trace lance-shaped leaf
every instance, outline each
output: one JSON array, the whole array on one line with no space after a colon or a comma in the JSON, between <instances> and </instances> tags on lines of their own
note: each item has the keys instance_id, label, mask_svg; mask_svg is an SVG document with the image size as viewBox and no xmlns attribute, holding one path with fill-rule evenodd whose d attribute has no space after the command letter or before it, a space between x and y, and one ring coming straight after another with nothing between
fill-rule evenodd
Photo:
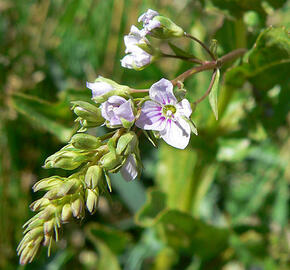
<instances>
[{"instance_id":1,"label":"lance-shaped leaf","mask_svg":"<svg viewBox=\"0 0 290 270\"><path fill-rule=\"evenodd\" d=\"M216 120L218 120L218 105L217 101L218 97L218 89L219 85L220 73L219 69L217 69L216 72L213 85L211 91L209 95L209 101L212 109L215 116Z\"/></svg>"}]
</instances>

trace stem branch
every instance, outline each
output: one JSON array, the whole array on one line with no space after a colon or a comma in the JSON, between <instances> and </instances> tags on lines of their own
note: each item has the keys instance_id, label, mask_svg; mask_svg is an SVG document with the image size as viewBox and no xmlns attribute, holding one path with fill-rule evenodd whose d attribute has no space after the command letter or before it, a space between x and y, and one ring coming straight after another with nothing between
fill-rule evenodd
<instances>
[{"instance_id":1,"label":"stem branch","mask_svg":"<svg viewBox=\"0 0 290 270\"><path fill-rule=\"evenodd\" d=\"M211 81L209 86L207 90L203 96L194 102L195 107L198 103L199 103L203 101L210 93L216 77L217 71L217 69L215 69L212 75Z\"/></svg>"},{"instance_id":2,"label":"stem branch","mask_svg":"<svg viewBox=\"0 0 290 270\"><path fill-rule=\"evenodd\" d=\"M199 64L203 64L204 62L202 60L195 58L190 58L183 56L173 55L162 53L162 55L163 57L174 58L183 60Z\"/></svg>"},{"instance_id":3,"label":"stem branch","mask_svg":"<svg viewBox=\"0 0 290 270\"><path fill-rule=\"evenodd\" d=\"M195 37L185 32L184 35L184 36L189 38L197 42L198 43L205 49L212 59L212 60L216 60L215 56L214 55L206 45L201 41Z\"/></svg>"}]
</instances>

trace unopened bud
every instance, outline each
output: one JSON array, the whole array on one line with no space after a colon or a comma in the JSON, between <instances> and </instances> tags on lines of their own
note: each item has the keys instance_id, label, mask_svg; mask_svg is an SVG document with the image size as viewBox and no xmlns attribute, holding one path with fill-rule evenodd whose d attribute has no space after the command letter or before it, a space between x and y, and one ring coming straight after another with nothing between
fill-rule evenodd
<instances>
[{"instance_id":1,"label":"unopened bud","mask_svg":"<svg viewBox=\"0 0 290 270\"><path fill-rule=\"evenodd\" d=\"M39 199L34 202L30 205L30 209L33 211L37 211L41 209L42 208L46 207L49 203L49 199L45 198L40 198L42 199Z\"/></svg>"},{"instance_id":2,"label":"unopened bud","mask_svg":"<svg viewBox=\"0 0 290 270\"><path fill-rule=\"evenodd\" d=\"M75 114L82 119L86 121L87 122L82 122L88 124L91 126L98 126L103 124L105 120L104 119L101 114L101 110L99 108L92 104L87 102L81 101L74 101L73 104L73 109Z\"/></svg>"},{"instance_id":3,"label":"unopened bud","mask_svg":"<svg viewBox=\"0 0 290 270\"><path fill-rule=\"evenodd\" d=\"M138 139L135 133L131 131L121 136L118 141L116 149L116 153L119 155L127 155L135 151L135 149L138 145Z\"/></svg>"},{"instance_id":4,"label":"unopened bud","mask_svg":"<svg viewBox=\"0 0 290 270\"><path fill-rule=\"evenodd\" d=\"M41 180L34 184L33 188L32 186L34 192L36 192L40 190L47 190L52 188L62 183L65 178L63 178L56 176L51 176L53 177L46 178Z\"/></svg>"},{"instance_id":5,"label":"unopened bud","mask_svg":"<svg viewBox=\"0 0 290 270\"><path fill-rule=\"evenodd\" d=\"M62 197L68 194L71 194L75 192L79 186L80 185L80 181L77 179L69 179L61 185L60 186L57 193L57 197Z\"/></svg>"},{"instance_id":6,"label":"unopened bud","mask_svg":"<svg viewBox=\"0 0 290 270\"><path fill-rule=\"evenodd\" d=\"M51 233L54 228L54 219L52 219L44 223L43 227L44 233L44 234L48 234Z\"/></svg>"},{"instance_id":7,"label":"unopened bud","mask_svg":"<svg viewBox=\"0 0 290 270\"><path fill-rule=\"evenodd\" d=\"M100 160L100 163L103 168L107 170L111 170L116 168L116 167L120 166L122 162L122 158L118 155L112 152L109 152L103 156Z\"/></svg>"},{"instance_id":8,"label":"unopened bud","mask_svg":"<svg viewBox=\"0 0 290 270\"><path fill-rule=\"evenodd\" d=\"M86 204L88 211L92 214L96 211L97 207L98 201L99 192L97 188L95 189L87 189L86 192Z\"/></svg>"},{"instance_id":9,"label":"unopened bud","mask_svg":"<svg viewBox=\"0 0 290 270\"><path fill-rule=\"evenodd\" d=\"M61 216L61 220L64 222L68 222L72 216L72 212L71 205L68 203L64 205L62 209Z\"/></svg>"},{"instance_id":10,"label":"unopened bud","mask_svg":"<svg viewBox=\"0 0 290 270\"><path fill-rule=\"evenodd\" d=\"M87 186L88 187L93 189L97 187L98 183L102 178L103 174L103 170L100 166L96 165L92 165L94 166L90 166L87 171L85 177L85 182Z\"/></svg>"},{"instance_id":11,"label":"unopened bud","mask_svg":"<svg viewBox=\"0 0 290 270\"><path fill-rule=\"evenodd\" d=\"M100 139L94 136L88 134L80 133L79 134L75 134L72 138L70 142L75 148L80 149L96 149L101 146L102 142Z\"/></svg>"},{"instance_id":12,"label":"unopened bud","mask_svg":"<svg viewBox=\"0 0 290 270\"><path fill-rule=\"evenodd\" d=\"M80 198L78 198L74 200L71 204L71 209L74 217L79 218L81 217L83 211L84 205L83 200Z\"/></svg>"},{"instance_id":13,"label":"unopened bud","mask_svg":"<svg viewBox=\"0 0 290 270\"><path fill-rule=\"evenodd\" d=\"M84 162L88 161L90 153L79 150L77 152L75 148L64 148L47 158L45 162L44 168L59 168L67 170L71 170L75 169L81 165Z\"/></svg>"},{"instance_id":14,"label":"unopened bud","mask_svg":"<svg viewBox=\"0 0 290 270\"><path fill-rule=\"evenodd\" d=\"M152 29L153 30L149 33L153 36L157 38L164 39L179 37L183 36L184 32L184 30L168 18L163 16L155 16L153 19L153 21L158 21L160 24L160 26L156 28Z\"/></svg>"}]
</instances>

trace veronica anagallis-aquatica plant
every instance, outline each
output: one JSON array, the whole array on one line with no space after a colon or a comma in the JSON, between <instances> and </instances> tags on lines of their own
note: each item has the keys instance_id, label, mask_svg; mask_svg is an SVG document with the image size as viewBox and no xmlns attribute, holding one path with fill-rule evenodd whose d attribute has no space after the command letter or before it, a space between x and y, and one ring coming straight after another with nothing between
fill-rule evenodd
<instances>
[{"instance_id":1,"label":"veronica anagallis-aquatica plant","mask_svg":"<svg viewBox=\"0 0 290 270\"><path fill-rule=\"evenodd\" d=\"M138 21L144 24L142 30L133 25L129 34L124 37L126 49L126 54L120 63L123 67L138 70L142 70L152 63L166 57L179 59L193 63L193 67L171 80L162 78L148 89L135 89L99 76L94 82L88 82L87 86L92 92L92 102L78 101L72 102L72 109L77 116L76 120L80 125L80 129L63 148L46 159L44 168L58 168L75 171L68 177L53 176L38 181L33 187L34 191L45 191L44 196L30 205L31 211L39 212L24 224L24 236L17 249L21 264L30 263L34 258L41 245L47 246L49 256L52 242L59 240L59 231L63 224L70 222L73 218L80 219L84 218L87 209L90 214L94 214L97 208L99 195L104 189L112 190L111 185L110 174L120 172L125 180L130 181L140 176L142 169L142 164L139 148L139 135L144 134L155 147L158 139L163 139L167 144L183 150L188 144L192 133L197 135L197 129L191 117L198 104L208 97L216 119L218 118L217 105L217 91L220 72L219 70L222 65L239 57L245 53L245 49L238 49L220 58L216 57L215 46L207 47L203 42L187 33L168 18L160 15L157 11L149 10L140 16ZM202 97L191 103L187 99L183 83L187 78L195 74L207 70L213 70L209 86ZM209 56L209 60L202 60L195 57L170 42L175 38L188 38L202 46ZM169 44L173 54L165 53L151 44L149 38L161 39ZM113 131L99 137L87 134L87 130L104 125Z\"/></svg>"}]
</instances>

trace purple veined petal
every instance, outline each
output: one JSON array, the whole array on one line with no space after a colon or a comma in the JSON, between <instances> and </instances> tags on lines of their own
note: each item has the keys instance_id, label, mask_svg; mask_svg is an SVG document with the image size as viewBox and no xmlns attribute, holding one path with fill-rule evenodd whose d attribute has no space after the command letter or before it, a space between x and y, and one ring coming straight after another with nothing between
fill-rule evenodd
<instances>
[{"instance_id":1,"label":"purple veined petal","mask_svg":"<svg viewBox=\"0 0 290 270\"><path fill-rule=\"evenodd\" d=\"M121 174L126 181L130 181L135 179L138 175L138 171L136 162L132 154L128 156L126 161L124 165L122 166L121 171L120 169Z\"/></svg>"},{"instance_id":2,"label":"purple veined petal","mask_svg":"<svg viewBox=\"0 0 290 270\"><path fill-rule=\"evenodd\" d=\"M191 105L190 104L188 100L187 99L183 99L183 100L179 102L176 106L177 110L177 114L180 115L182 115L188 118L189 118L192 113Z\"/></svg>"},{"instance_id":3,"label":"purple veined petal","mask_svg":"<svg viewBox=\"0 0 290 270\"><path fill-rule=\"evenodd\" d=\"M130 100L127 101L121 105L120 106L115 112L117 117L120 119L120 118L124 118L126 120L130 122L134 121L135 117L133 113L132 106Z\"/></svg>"},{"instance_id":4,"label":"purple veined petal","mask_svg":"<svg viewBox=\"0 0 290 270\"><path fill-rule=\"evenodd\" d=\"M164 129L165 127L166 122L165 118L162 114L162 106L159 104L153 101L146 101L142 106L140 115L136 122L136 126L143 129L148 130L154 130L159 131Z\"/></svg>"},{"instance_id":5,"label":"purple veined petal","mask_svg":"<svg viewBox=\"0 0 290 270\"><path fill-rule=\"evenodd\" d=\"M179 118L174 121L170 119L167 120L166 126L160 133L161 138L168 144L174 147L179 149L183 149L187 146L189 142L191 129L190 128L189 124L184 120L180 118Z\"/></svg>"},{"instance_id":6,"label":"purple veined petal","mask_svg":"<svg viewBox=\"0 0 290 270\"><path fill-rule=\"evenodd\" d=\"M121 59L121 66L126 68L133 69L134 67L134 57L130 54L128 55L127 55Z\"/></svg>"},{"instance_id":7,"label":"purple veined petal","mask_svg":"<svg viewBox=\"0 0 290 270\"><path fill-rule=\"evenodd\" d=\"M88 82L86 83L86 87L92 90L92 96L93 98L96 97L103 95L108 92L114 90L113 86L105 82L96 82L92 83Z\"/></svg>"},{"instance_id":8,"label":"purple veined petal","mask_svg":"<svg viewBox=\"0 0 290 270\"><path fill-rule=\"evenodd\" d=\"M150 98L163 105L170 104L176 104L177 100L174 95L173 92L173 86L171 82L169 80L162 78L162 79L152 85L149 91Z\"/></svg>"}]
</instances>

